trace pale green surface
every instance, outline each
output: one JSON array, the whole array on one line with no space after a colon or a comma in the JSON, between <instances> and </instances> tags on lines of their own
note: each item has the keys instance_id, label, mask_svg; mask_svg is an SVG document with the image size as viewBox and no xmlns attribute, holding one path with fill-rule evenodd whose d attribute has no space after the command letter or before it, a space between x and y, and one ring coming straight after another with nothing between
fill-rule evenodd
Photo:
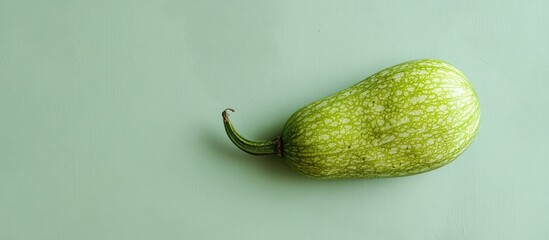
<instances>
[{"instance_id":1,"label":"pale green surface","mask_svg":"<svg viewBox=\"0 0 549 240\"><path fill-rule=\"evenodd\" d=\"M0 5L0 239L346 239L549 239L549 140L549 106L549 1L413 1L390 4L386 1L300 1L125 1L31 1L1 0ZM301 106L343 89L384 68L408 60L426 57L443 59L457 66L468 76L481 100L482 116L479 134L467 152L448 166L422 175L391 179L320 181L301 177L277 157L257 158L238 150L224 134L220 112L228 106L237 109L231 119L242 134L250 138L269 139L279 132L287 118Z\"/></svg>"}]
</instances>

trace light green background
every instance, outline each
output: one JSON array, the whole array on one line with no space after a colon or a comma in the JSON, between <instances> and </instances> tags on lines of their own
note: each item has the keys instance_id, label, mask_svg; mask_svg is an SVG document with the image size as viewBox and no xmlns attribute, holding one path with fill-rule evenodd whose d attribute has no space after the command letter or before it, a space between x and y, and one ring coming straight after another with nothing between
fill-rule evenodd
<instances>
[{"instance_id":1,"label":"light green background","mask_svg":"<svg viewBox=\"0 0 549 240\"><path fill-rule=\"evenodd\" d=\"M549 239L549 131L547 127L549 112L549 1L165 1L37 1L1 0L0 5L0 239L372 239ZM439 58L455 64L469 77L481 100L482 122L478 136L468 151L450 165L426 174L392 179L320 181L299 176L277 157L253 157L238 150L225 135L220 114L228 106L238 111L231 115L236 128L248 138L263 139L277 136L286 120L299 107L343 89L384 68L408 60L426 57Z\"/></svg>"}]
</instances>

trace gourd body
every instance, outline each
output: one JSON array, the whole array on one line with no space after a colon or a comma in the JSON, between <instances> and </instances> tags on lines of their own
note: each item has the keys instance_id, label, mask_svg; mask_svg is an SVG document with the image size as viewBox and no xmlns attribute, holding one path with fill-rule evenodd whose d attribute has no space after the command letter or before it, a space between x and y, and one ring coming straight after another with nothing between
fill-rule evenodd
<instances>
[{"instance_id":1,"label":"gourd body","mask_svg":"<svg viewBox=\"0 0 549 240\"><path fill-rule=\"evenodd\" d=\"M438 60L423 59L403 63L386 69L334 95L309 104L293 114L285 125L280 138L281 155L292 168L307 176L318 178L366 178L404 176L425 172L441 167L457 158L471 143L478 130L480 122L480 109L477 95L465 76L452 65Z\"/></svg>"}]
</instances>

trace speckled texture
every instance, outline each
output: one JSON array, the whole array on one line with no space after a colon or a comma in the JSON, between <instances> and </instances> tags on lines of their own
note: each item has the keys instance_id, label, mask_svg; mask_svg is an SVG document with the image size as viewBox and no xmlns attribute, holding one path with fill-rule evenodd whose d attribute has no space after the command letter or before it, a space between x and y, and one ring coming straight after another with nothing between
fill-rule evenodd
<instances>
[{"instance_id":1,"label":"speckled texture","mask_svg":"<svg viewBox=\"0 0 549 240\"><path fill-rule=\"evenodd\" d=\"M292 168L308 176L317 178L384 177L412 175L436 169L456 159L471 143L478 130L480 118L480 111L478 98L472 87L464 75L452 65L438 60L423 59L404 63L386 69L334 95L307 105L292 115L286 124L282 133L283 157Z\"/></svg>"}]
</instances>

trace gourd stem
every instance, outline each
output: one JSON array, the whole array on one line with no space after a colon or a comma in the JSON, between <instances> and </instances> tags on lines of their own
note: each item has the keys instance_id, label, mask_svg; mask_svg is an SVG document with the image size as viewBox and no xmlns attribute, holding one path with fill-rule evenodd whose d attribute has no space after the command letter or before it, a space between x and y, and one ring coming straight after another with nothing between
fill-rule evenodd
<instances>
[{"instance_id":1,"label":"gourd stem","mask_svg":"<svg viewBox=\"0 0 549 240\"><path fill-rule=\"evenodd\" d=\"M222 112L223 121L226 132L231 141L239 148L244 151L250 154L257 155L281 155L281 144L280 137L271 140L261 141L252 141L245 138L240 135L234 128L231 123L229 119L228 111L234 112L234 109L228 108Z\"/></svg>"}]
</instances>

